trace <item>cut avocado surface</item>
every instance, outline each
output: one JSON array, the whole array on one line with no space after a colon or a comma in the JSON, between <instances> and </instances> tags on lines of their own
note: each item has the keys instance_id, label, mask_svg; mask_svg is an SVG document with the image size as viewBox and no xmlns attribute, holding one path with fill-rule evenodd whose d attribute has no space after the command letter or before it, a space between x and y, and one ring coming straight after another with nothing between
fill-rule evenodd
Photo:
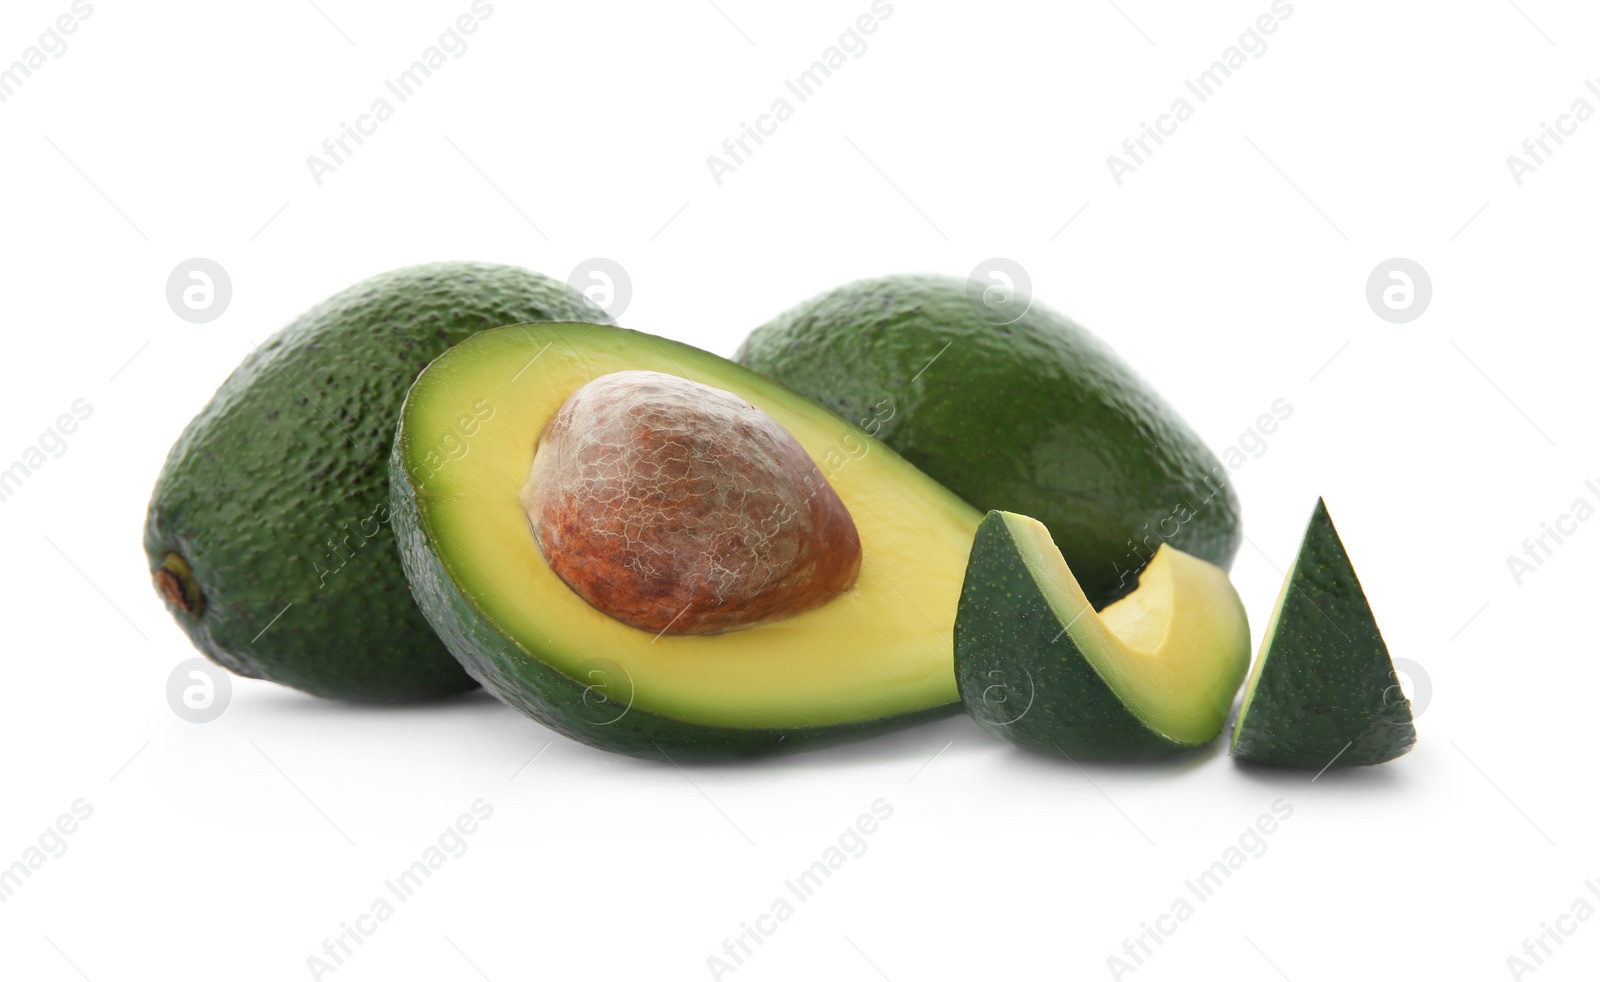
<instances>
[{"instance_id":1,"label":"cut avocado surface","mask_svg":"<svg viewBox=\"0 0 1600 982\"><path fill-rule=\"evenodd\" d=\"M1385 762L1410 751L1416 739L1410 704L1399 687L1389 652L1347 553L1323 501L1319 498L1304 535L1298 555L1282 586L1248 682L1232 740L1231 753L1245 760L1281 765L1322 768L1331 765L1367 765Z\"/></svg>"},{"instance_id":2,"label":"cut avocado surface","mask_svg":"<svg viewBox=\"0 0 1600 982\"><path fill-rule=\"evenodd\" d=\"M959 703L952 672L951 630L978 513L873 438L771 381L715 355L647 334L587 323L519 325L481 333L443 354L418 377L405 401L391 461L393 511L403 562L420 608L466 669L502 700L577 740L628 753L722 755L754 753L847 736L950 712ZM548 424L580 389L603 377L628 372L657 373L709 386L759 409L792 435L848 512L859 535L860 572L849 589L803 612L722 633L686 635L643 630L592 606L553 570L534 533L523 493Z\"/></svg>"},{"instance_id":3,"label":"cut avocado surface","mask_svg":"<svg viewBox=\"0 0 1600 982\"><path fill-rule=\"evenodd\" d=\"M992 511L982 520L972 547L954 634L957 682L968 713L984 728L1020 745L1074 757L1139 758L1173 753L1206 744L1219 734L1249 663L1249 632L1244 610L1223 569L1163 544L1144 570L1136 591L1096 613L1043 523L1022 515Z\"/></svg>"},{"instance_id":4,"label":"cut avocado surface","mask_svg":"<svg viewBox=\"0 0 1600 982\"><path fill-rule=\"evenodd\" d=\"M1241 541L1240 506L1224 467L1174 409L1107 346L1087 330L1036 300L1010 323L994 324L973 305L965 280L936 276L892 276L850 283L806 301L751 332L736 359L868 429L941 484L981 510L1001 509L1033 516L1046 524L1090 601L1098 608L1134 589L1140 570L1162 542L1227 569Z\"/></svg>"},{"instance_id":5,"label":"cut avocado surface","mask_svg":"<svg viewBox=\"0 0 1600 982\"><path fill-rule=\"evenodd\" d=\"M173 446L151 495L143 542L153 582L178 624L206 656L239 675L270 680L321 696L368 701L409 701L444 696L476 687L430 629L408 591L391 535L386 466L401 402L416 373L451 345L483 329L527 321L606 316L564 283L518 267L470 262L443 262L398 269L364 280L320 303L257 347L226 380Z\"/></svg>"}]
</instances>

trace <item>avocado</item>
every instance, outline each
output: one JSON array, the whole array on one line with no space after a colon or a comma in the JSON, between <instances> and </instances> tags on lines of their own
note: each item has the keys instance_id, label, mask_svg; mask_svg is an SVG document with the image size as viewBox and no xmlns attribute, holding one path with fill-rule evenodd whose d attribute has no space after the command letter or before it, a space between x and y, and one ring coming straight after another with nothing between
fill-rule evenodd
<instances>
[{"instance_id":1,"label":"avocado","mask_svg":"<svg viewBox=\"0 0 1600 982\"><path fill-rule=\"evenodd\" d=\"M1096 613L1043 523L1025 516L992 510L978 527L964 581L954 631L956 680L966 709L980 726L1019 745L1069 757L1135 759L1176 753L1206 744L1220 733L1249 662L1249 633L1244 609L1224 570L1162 543L1133 592Z\"/></svg>"},{"instance_id":2,"label":"avocado","mask_svg":"<svg viewBox=\"0 0 1600 982\"><path fill-rule=\"evenodd\" d=\"M1315 768L1379 764L1407 753L1417 740L1410 705L1399 686L1389 652L1359 581L1323 500L1319 498L1305 531L1300 549L1279 593L1251 674L1232 738L1231 753L1241 759L1269 764Z\"/></svg>"},{"instance_id":3,"label":"avocado","mask_svg":"<svg viewBox=\"0 0 1600 982\"><path fill-rule=\"evenodd\" d=\"M363 281L316 306L258 347L232 374L174 444L151 496L143 540L154 582L178 623L204 655L241 676L268 679L321 696L368 701L403 701L450 695L476 686L428 627L409 594L391 538L386 463L401 402L415 374L449 346L483 329L523 321L606 316L560 282L517 267L450 261L399 269ZM435 449L446 456L467 451L469 443L444 442Z\"/></svg>"},{"instance_id":4,"label":"avocado","mask_svg":"<svg viewBox=\"0 0 1600 982\"><path fill-rule=\"evenodd\" d=\"M638 756L737 757L824 743L960 711L952 668L951 631L977 512L865 433L781 386L716 355L650 335L587 322L511 326L478 334L443 354L418 377L403 404L390 465L393 520L405 571L423 613L468 672L501 700L559 732L592 746ZM794 522L805 525L809 551L782 535ZM471 450L445 462L437 449L455 439ZM775 607L762 585L792 576ZM646 602L668 597L687 602L677 611ZM770 575L749 576L752 556Z\"/></svg>"},{"instance_id":5,"label":"avocado","mask_svg":"<svg viewBox=\"0 0 1600 982\"><path fill-rule=\"evenodd\" d=\"M1091 602L1098 608L1135 588L1138 572L1163 543L1227 569L1241 541L1239 504L1222 465L1171 408L1106 346L1083 328L1034 300L1022 316L1009 324L993 325L971 306L964 281L935 276L897 276L854 282L804 302L751 333L735 358L862 426L979 510L1006 509L1036 517L1046 525Z\"/></svg>"}]
</instances>

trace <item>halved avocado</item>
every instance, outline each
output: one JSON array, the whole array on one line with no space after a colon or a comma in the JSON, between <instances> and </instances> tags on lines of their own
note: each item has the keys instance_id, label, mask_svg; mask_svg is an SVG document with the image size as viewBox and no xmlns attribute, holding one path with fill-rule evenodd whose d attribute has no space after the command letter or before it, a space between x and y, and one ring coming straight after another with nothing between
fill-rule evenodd
<instances>
[{"instance_id":1,"label":"halved avocado","mask_svg":"<svg viewBox=\"0 0 1600 982\"><path fill-rule=\"evenodd\" d=\"M1017 744L1071 757L1144 758L1177 752L1207 744L1220 733L1249 664L1249 631L1243 606L1223 569L1163 544L1142 573L1135 591L1096 613L1043 523L1022 515L992 510L982 521L973 544L955 626L956 679L967 711L982 727Z\"/></svg>"},{"instance_id":2,"label":"halved avocado","mask_svg":"<svg viewBox=\"0 0 1600 982\"><path fill-rule=\"evenodd\" d=\"M517 325L482 333L447 351L420 374L405 400L390 465L394 522L404 567L420 609L469 673L503 701L570 737L601 748L638 755L738 756L842 738L950 713L959 704L952 668L952 626L978 513L861 430L777 384L718 356L648 334L587 323ZM522 495L546 426L576 391L603 376L640 371L676 376L732 394L768 415L792 435L845 506L860 537L860 572L850 589L807 611L724 633L679 635L642 630L590 605L553 570L536 538Z\"/></svg>"}]
</instances>

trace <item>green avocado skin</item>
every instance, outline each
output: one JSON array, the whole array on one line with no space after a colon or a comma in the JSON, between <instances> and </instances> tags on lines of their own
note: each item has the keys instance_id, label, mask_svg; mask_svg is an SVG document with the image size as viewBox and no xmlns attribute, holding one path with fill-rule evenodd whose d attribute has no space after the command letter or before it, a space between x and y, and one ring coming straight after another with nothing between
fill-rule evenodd
<instances>
[{"instance_id":1,"label":"green avocado skin","mask_svg":"<svg viewBox=\"0 0 1600 982\"><path fill-rule=\"evenodd\" d=\"M1161 542L1227 569L1241 541L1239 502L1218 459L1159 396L1092 334L1035 300L1015 323L994 326L970 305L965 281L936 276L895 276L852 283L804 302L754 331L736 354L737 360L810 398L879 437L916 466L980 510L1001 509L1031 515L1046 525L1092 603L1099 608L1135 589L1138 573Z\"/></svg>"},{"instance_id":2,"label":"green avocado skin","mask_svg":"<svg viewBox=\"0 0 1600 982\"><path fill-rule=\"evenodd\" d=\"M1100 759L1146 759L1192 749L1150 729L1127 708L1081 654L1025 564L1012 533L999 512L990 512L979 525L969 560L954 629L955 670L958 689L967 712L982 728L1021 746L1075 758Z\"/></svg>"},{"instance_id":3,"label":"green avocado skin","mask_svg":"<svg viewBox=\"0 0 1600 982\"><path fill-rule=\"evenodd\" d=\"M391 463L391 513L402 564L419 606L438 635L471 677L508 705L569 738L605 750L642 758L713 760L742 758L831 745L959 713L959 703L877 720L808 728L734 728L671 718L632 706L630 678L599 651L580 681L542 662L498 629L456 584L432 547L417 504L404 448L406 433L397 433Z\"/></svg>"},{"instance_id":4,"label":"green avocado skin","mask_svg":"<svg viewBox=\"0 0 1600 982\"><path fill-rule=\"evenodd\" d=\"M1289 577L1275 629L1259 657L1264 659L1256 686L1236 724L1231 753L1241 759L1277 765L1316 768L1330 765L1373 765L1408 753L1416 739L1411 708L1398 685L1390 655L1346 551L1323 502L1319 498Z\"/></svg>"},{"instance_id":5,"label":"green avocado skin","mask_svg":"<svg viewBox=\"0 0 1600 982\"><path fill-rule=\"evenodd\" d=\"M174 604L171 591L162 591L175 618L201 652L237 675L271 680L323 697L380 702L411 701L456 694L476 686L434 634L411 598L391 537L386 463L405 393L418 372L447 348L481 330L527 321L606 317L562 282L517 267L451 261L398 269L363 281L321 303L260 345L229 377L172 448L151 496L143 541L153 577L175 552L189 567L182 586L200 601Z\"/></svg>"}]
</instances>

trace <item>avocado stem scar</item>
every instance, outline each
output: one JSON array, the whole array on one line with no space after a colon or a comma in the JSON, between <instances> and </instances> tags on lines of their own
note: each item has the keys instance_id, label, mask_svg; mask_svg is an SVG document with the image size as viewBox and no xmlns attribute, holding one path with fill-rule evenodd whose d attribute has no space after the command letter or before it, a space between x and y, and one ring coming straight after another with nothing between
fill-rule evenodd
<instances>
[{"instance_id":1,"label":"avocado stem scar","mask_svg":"<svg viewBox=\"0 0 1600 982\"><path fill-rule=\"evenodd\" d=\"M178 552L166 552L161 565L153 574L155 586L165 599L177 610L192 617L199 617L205 610L205 598L193 576L192 571L186 560Z\"/></svg>"}]
</instances>

